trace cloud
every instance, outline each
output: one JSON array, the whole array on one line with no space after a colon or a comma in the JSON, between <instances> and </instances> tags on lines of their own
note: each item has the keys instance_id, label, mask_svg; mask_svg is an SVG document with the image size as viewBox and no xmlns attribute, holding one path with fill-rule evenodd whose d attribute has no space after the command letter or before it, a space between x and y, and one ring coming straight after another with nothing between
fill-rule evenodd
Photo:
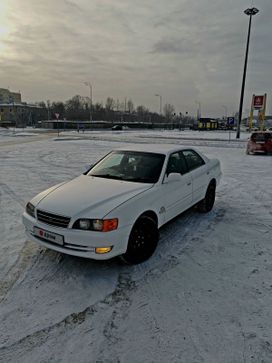
<instances>
[{"instance_id":1,"label":"cloud","mask_svg":"<svg viewBox=\"0 0 272 363\"><path fill-rule=\"evenodd\" d=\"M207 0L195 2L187 0L151 0L147 1L117 0L58 0L37 1L33 0L2 0L9 5L8 19L10 31L1 41L6 52L0 54L0 71L1 87L10 86L16 89L21 89L25 98L31 100L53 98L65 100L74 94L87 92L82 81L91 80L94 85L94 96L96 100L105 100L107 96L119 98L131 97L136 104L144 104L152 109L157 109L157 100L153 94L162 93L165 101L175 104L177 110L181 111L185 108L194 113L196 99L201 100L207 112L220 112L220 104L227 104L229 110L237 110L244 56L248 19L242 12L247 4L245 0L235 0L211 2ZM247 86L248 100L255 87L266 90L272 81L270 73L271 45L269 12L271 13L272 5L270 0L259 0L260 12L254 19L249 59Z\"/></svg>"},{"instance_id":2,"label":"cloud","mask_svg":"<svg viewBox=\"0 0 272 363\"><path fill-rule=\"evenodd\" d=\"M161 40L154 44L153 48L152 53L167 54L186 54L187 56L191 55L195 53L196 49L194 44L187 44L189 43L182 40L178 39L176 40Z\"/></svg>"}]
</instances>

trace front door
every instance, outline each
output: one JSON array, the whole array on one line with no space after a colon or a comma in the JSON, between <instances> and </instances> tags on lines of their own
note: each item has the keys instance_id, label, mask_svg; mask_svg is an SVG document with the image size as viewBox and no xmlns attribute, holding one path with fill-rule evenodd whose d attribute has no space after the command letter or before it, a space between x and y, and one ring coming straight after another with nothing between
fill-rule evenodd
<instances>
[{"instance_id":1,"label":"front door","mask_svg":"<svg viewBox=\"0 0 272 363\"><path fill-rule=\"evenodd\" d=\"M162 194L164 202L165 223L187 209L192 206L192 183L191 176L187 169L186 163L183 156L180 152L174 152L169 158L166 174L162 186ZM171 178L170 174L175 174L175 178Z\"/></svg>"}]
</instances>

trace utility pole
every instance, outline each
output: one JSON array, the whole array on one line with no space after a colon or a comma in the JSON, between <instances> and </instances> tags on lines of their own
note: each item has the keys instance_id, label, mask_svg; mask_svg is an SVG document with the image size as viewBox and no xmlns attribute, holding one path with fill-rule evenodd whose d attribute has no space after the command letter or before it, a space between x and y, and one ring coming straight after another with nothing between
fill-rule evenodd
<instances>
[{"instance_id":1,"label":"utility pole","mask_svg":"<svg viewBox=\"0 0 272 363\"><path fill-rule=\"evenodd\" d=\"M90 106L89 104L90 111L89 109L90 115L90 123L92 120L92 92L93 94L92 89L92 84L89 82L84 82L85 85L89 87L90 93Z\"/></svg>"},{"instance_id":2,"label":"utility pole","mask_svg":"<svg viewBox=\"0 0 272 363\"><path fill-rule=\"evenodd\" d=\"M158 94L155 94L155 96L160 98L160 115L162 115L162 96Z\"/></svg>"}]
</instances>

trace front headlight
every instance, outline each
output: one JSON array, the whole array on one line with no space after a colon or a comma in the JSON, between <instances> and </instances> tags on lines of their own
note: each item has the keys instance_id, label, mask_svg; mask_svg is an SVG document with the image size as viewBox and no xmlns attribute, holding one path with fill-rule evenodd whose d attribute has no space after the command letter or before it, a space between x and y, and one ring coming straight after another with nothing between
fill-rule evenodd
<instances>
[{"instance_id":1,"label":"front headlight","mask_svg":"<svg viewBox=\"0 0 272 363\"><path fill-rule=\"evenodd\" d=\"M108 232L117 229L118 225L118 220L119 219L116 218L112 219L104 219L106 220L98 219L79 219L74 223L72 228L75 229L88 230L104 232Z\"/></svg>"},{"instance_id":2,"label":"front headlight","mask_svg":"<svg viewBox=\"0 0 272 363\"><path fill-rule=\"evenodd\" d=\"M26 206L26 213L30 215L31 217L35 218L35 209L34 205L29 202L28 202Z\"/></svg>"}]
</instances>

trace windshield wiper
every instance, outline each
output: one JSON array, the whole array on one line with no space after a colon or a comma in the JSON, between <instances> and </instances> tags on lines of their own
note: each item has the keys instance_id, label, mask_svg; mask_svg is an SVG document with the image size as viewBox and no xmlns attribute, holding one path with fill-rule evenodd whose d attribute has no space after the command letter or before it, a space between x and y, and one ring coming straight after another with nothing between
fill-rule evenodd
<instances>
[{"instance_id":1,"label":"windshield wiper","mask_svg":"<svg viewBox=\"0 0 272 363\"><path fill-rule=\"evenodd\" d=\"M123 180L123 177L119 176L117 176L109 174L90 174L90 176L102 178L114 179L119 180Z\"/></svg>"},{"instance_id":2,"label":"windshield wiper","mask_svg":"<svg viewBox=\"0 0 272 363\"><path fill-rule=\"evenodd\" d=\"M150 178L134 177L136 178L128 178L125 180L134 182L147 183L154 183L152 179Z\"/></svg>"}]
</instances>

